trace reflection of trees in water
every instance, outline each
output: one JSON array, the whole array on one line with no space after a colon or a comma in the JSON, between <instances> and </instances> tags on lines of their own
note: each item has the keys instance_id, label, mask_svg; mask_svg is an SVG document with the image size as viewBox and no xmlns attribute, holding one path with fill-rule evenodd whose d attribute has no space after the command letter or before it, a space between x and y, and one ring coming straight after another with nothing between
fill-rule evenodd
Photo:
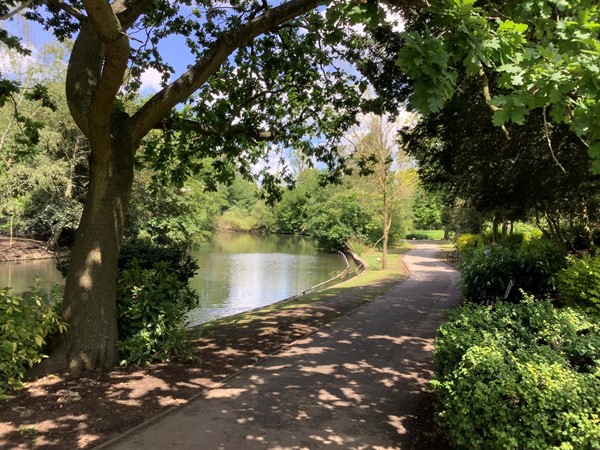
<instances>
[{"instance_id":1,"label":"reflection of trees in water","mask_svg":"<svg viewBox=\"0 0 600 450\"><path fill-rule=\"evenodd\" d=\"M217 233L213 239L212 246L206 248L216 249L226 253L280 253L303 254L313 254L317 251L313 240L304 236L290 236L266 234L234 233Z\"/></svg>"},{"instance_id":2,"label":"reflection of trees in water","mask_svg":"<svg viewBox=\"0 0 600 450\"><path fill-rule=\"evenodd\" d=\"M49 288L54 282L62 285L64 281L57 269L55 268L54 261L50 259L44 260L33 260L29 261L0 263L0 288L11 287L14 294L21 294L30 290L35 283L36 278L40 278L40 286L44 288Z\"/></svg>"},{"instance_id":3,"label":"reflection of trees in water","mask_svg":"<svg viewBox=\"0 0 600 450\"><path fill-rule=\"evenodd\" d=\"M340 255L319 253L309 238L292 236L258 235L232 233L215 235L214 246L195 250L191 254L198 259L199 269L198 274L192 281L192 287L200 296L200 307L190 315L201 322L203 314L213 317L209 308L223 308L222 314L227 315L238 312L242 309L251 309L270 304L296 294L330 278L332 273L342 270L346 264Z\"/></svg>"}]
</instances>

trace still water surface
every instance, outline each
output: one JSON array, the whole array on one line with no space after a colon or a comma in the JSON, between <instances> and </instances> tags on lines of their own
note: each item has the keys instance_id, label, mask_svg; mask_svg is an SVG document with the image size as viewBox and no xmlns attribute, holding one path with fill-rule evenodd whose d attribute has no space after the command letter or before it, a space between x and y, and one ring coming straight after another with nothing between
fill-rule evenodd
<instances>
[{"instance_id":1,"label":"still water surface","mask_svg":"<svg viewBox=\"0 0 600 450\"><path fill-rule=\"evenodd\" d=\"M210 244L194 250L192 254L197 260L200 267L197 275L191 282L191 286L200 296L200 307L189 312L189 324L193 325L267 305L294 295L330 278L345 269L345 261L340 254L326 254L318 252L310 239L295 236L259 235L228 233L218 234Z\"/></svg>"},{"instance_id":2,"label":"still water surface","mask_svg":"<svg viewBox=\"0 0 600 450\"><path fill-rule=\"evenodd\" d=\"M191 251L200 268L190 284L200 297L200 306L189 313L189 324L194 325L270 304L294 295L330 278L345 268L344 258L337 254L326 254L318 252L310 239L302 237L232 233L215 234L213 241ZM40 260L11 263L0 263L0 287L11 286L16 294L30 290L37 276L43 280L42 286L47 287L52 283L64 283L52 260Z\"/></svg>"}]
</instances>

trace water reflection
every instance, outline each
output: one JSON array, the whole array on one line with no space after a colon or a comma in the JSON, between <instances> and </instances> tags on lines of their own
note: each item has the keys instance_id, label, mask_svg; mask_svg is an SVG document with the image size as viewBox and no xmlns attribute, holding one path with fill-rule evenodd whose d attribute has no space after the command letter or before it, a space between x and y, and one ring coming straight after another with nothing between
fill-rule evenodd
<instances>
[{"instance_id":1,"label":"water reflection","mask_svg":"<svg viewBox=\"0 0 600 450\"><path fill-rule=\"evenodd\" d=\"M189 313L190 326L267 305L303 291L327 279L345 267L345 262L341 256L317 252L312 242L305 238L289 236L266 236L243 234L218 234L211 245L197 249L192 252L200 267L197 275L190 283L200 296L200 306Z\"/></svg>"},{"instance_id":2,"label":"water reflection","mask_svg":"<svg viewBox=\"0 0 600 450\"><path fill-rule=\"evenodd\" d=\"M12 262L4 262L0 263L0 288L11 287L14 294L22 294L30 290L35 283L37 278L39 278L41 287L47 290L55 283L60 284L64 284L63 278L55 267L54 259L45 259L43 260L35 260Z\"/></svg>"}]
</instances>

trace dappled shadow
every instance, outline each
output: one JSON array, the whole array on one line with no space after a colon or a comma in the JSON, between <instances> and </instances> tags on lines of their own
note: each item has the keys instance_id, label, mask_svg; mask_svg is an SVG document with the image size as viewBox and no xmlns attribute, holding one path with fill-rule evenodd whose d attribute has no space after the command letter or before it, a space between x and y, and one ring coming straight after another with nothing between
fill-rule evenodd
<instances>
[{"instance_id":1,"label":"dappled shadow","mask_svg":"<svg viewBox=\"0 0 600 450\"><path fill-rule=\"evenodd\" d=\"M69 381L52 378L40 380L5 404L0 411L0 448L11 448L31 444L39 448L85 448L106 440L161 412L185 403L192 395L200 397L129 440L119 441L120 448L198 448L200 442L202 448L377 448L444 448L426 440L422 432L430 418L430 397L425 391L426 381L431 375L431 350L436 327L443 318L443 310L455 301L448 277L455 276L450 272L440 272L436 277L414 270L413 277L401 286L388 285L385 298L313 334L333 317L348 314L382 291L382 285L332 291L324 301L308 306L300 299L279 310L242 322L223 323L195 341L203 363L194 366L175 363L156 365L143 370L123 369L98 377ZM259 364L235 378L228 377L263 360ZM292 346L285 345L304 337ZM427 293L420 292L428 285Z\"/></svg>"},{"instance_id":2,"label":"dappled shadow","mask_svg":"<svg viewBox=\"0 0 600 450\"><path fill-rule=\"evenodd\" d=\"M57 377L48 377L32 382L30 388L14 393L15 397L1 404L0 413L0 448L34 447L39 448L87 448L118 434L163 411L186 402L189 398L218 385L228 377L278 351L290 343L316 331L333 318L349 313L394 284L387 282L346 290L334 289L327 293L322 301L308 305L303 298L287 303L284 309L267 313L256 313L251 320L241 323L233 319L216 327L208 327L201 337L194 340L200 360L198 364L167 363L154 365L145 369L123 368L109 373L76 380L67 380Z\"/></svg>"},{"instance_id":3,"label":"dappled shadow","mask_svg":"<svg viewBox=\"0 0 600 450\"><path fill-rule=\"evenodd\" d=\"M172 448L193 448L201 441L204 448L311 448L353 449L366 448L444 448L443 443L430 441L423 432L431 422L431 398L425 389L432 374L432 345L437 327L443 319L444 310L458 301L454 286L455 274L438 264L435 277L416 276L389 291L383 298L304 339L226 383L223 387L211 391L172 414L109 447L113 449Z\"/></svg>"}]
</instances>

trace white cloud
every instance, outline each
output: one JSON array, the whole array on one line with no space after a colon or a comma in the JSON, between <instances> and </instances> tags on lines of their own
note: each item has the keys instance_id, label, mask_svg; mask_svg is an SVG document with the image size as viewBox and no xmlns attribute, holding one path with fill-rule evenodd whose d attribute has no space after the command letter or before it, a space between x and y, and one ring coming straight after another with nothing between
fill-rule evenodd
<instances>
[{"instance_id":1,"label":"white cloud","mask_svg":"<svg viewBox=\"0 0 600 450\"><path fill-rule=\"evenodd\" d=\"M140 79L141 81L141 91L146 93L159 91L162 87L161 85L162 77L161 73L157 70L153 68L150 68L143 72Z\"/></svg>"}]
</instances>

